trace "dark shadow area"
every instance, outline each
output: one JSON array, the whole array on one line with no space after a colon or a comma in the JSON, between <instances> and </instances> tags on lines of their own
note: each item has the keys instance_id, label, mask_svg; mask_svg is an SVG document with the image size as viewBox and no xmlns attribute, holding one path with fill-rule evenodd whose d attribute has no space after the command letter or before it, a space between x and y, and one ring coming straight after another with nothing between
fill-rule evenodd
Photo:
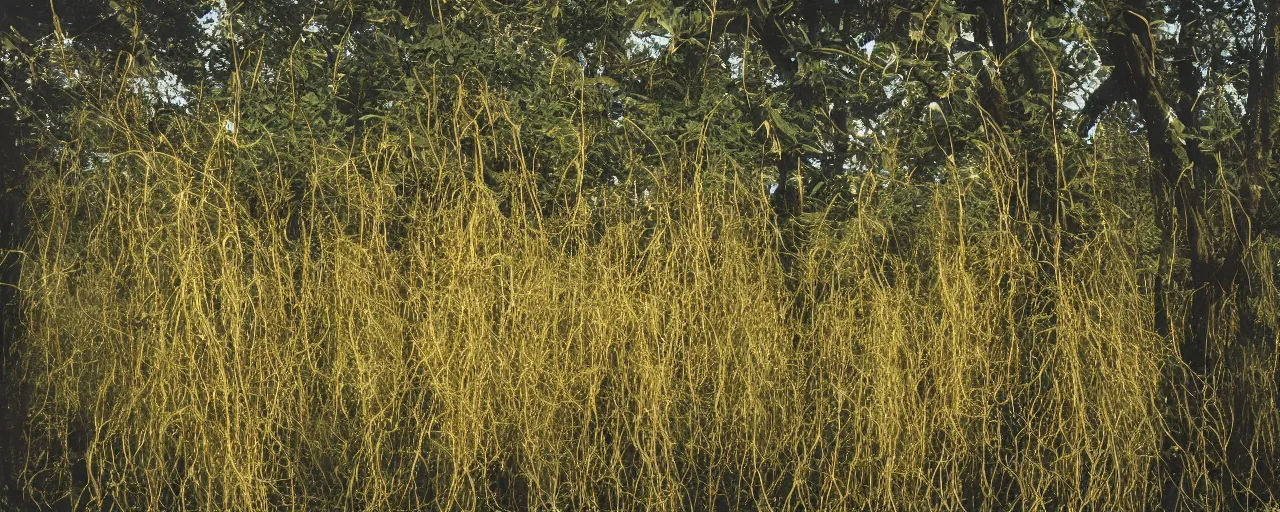
<instances>
[{"instance_id":1,"label":"dark shadow area","mask_svg":"<svg viewBox=\"0 0 1280 512\"><path fill-rule=\"evenodd\" d=\"M20 339L22 329L20 301L21 297L17 284L21 274L22 254L18 251L26 237L29 215L25 200L25 176L21 169L19 149L16 130L9 122L12 118L11 112L3 112L0 127L0 391L0 485L0 510L30 509L23 504L18 478L22 463L22 427L25 407L22 393L16 379L16 340Z\"/></svg>"}]
</instances>

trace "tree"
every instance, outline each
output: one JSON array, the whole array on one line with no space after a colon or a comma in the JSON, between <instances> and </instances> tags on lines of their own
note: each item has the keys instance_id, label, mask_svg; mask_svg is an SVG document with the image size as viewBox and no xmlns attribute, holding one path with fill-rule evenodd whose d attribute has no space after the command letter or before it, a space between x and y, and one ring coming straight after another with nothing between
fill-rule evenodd
<instances>
[{"instance_id":1,"label":"tree","mask_svg":"<svg viewBox=\"0 0 1280 512\"><path fill-rule=\"evenodd\" d=\"M225 165L231 198L257 218L280 218L292 249L322 253L324 229L364 233L372 222L315 165L317 148L348 155L343 171L366 180L385 172L377 227L392 247L411 236L423 198L467 182L492 195L498 211L570 256L632 221L644 246L679 245L660 230L701 215L702 197L762 204L760 220L773 229L759 262L784 282L778 323L799 354L850 294L882 286L924 305L965 296L1009 299L1006 316L955 327L940 320L955 311L922 307L914 332L954 341L982 332L1001 339L980 349L1001 354L1012 384L991 396L954 398L954 404L981 403L973 431L996 431L970 467L930 465L970 507L1013 505L1037 493L1090 507L1090 479L1121 462L1044 408L1068 406L1082 423L1108 413L1103 398L1062 398L1089 388L1089 368L1067 367L1109 349L1101 335L1068 331L1101 323L1112 312L1091 310L1108 269L1079 270L1101 254L1123 254L1142 319L1125 326L1177 349L1160 361L1163 401L1150 400L1145 428L1164 437L1160 462L1141 475L1161 482L1162 507L1247 507L1273 498L1276 488L1273 405L1278 391L1273 360L1280 324L1273 248L1280 246L1276 145L1280 101L1280 0L940 1L749 0L511 1L300 0L296 2L69 1L0 4L0 184L4 197L0 248L23 247L27 184L74 157L96 166L98 154L127 154L140 145ZM970 369L924 364L914 393L926 397L961 388ZM21 338L17 289L6 287L0 339ZM812 458L836 451L840 434L817 430ZM7 251L0 282L17 283L22 255ZM1118 496L1110 503L1154 506L1139 484L1131 496ZM1068 464L1088 469L1034 471L1021 464ZM130 98L127 109L92 104L102 97ZM827 396L819 384L796 384L797 395ZM92 215L71 211L79 230L92 225ZM841 251L879 251L875 257L835 257ZM610 201L630 208L598 213ZM711 220L710 232L731 228Z\"/></svg>"}]
</instances>

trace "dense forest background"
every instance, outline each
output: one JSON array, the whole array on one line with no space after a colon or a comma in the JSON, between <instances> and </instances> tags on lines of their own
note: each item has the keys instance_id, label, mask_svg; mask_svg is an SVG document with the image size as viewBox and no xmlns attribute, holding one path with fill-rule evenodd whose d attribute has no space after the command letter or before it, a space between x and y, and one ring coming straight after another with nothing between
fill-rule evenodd
<instances>
[{"instance_id":1,"label":"dense forest background","mask_svg":"<svg viewBox=\"0 0 1280 512\"><path fill-rule=\"evenodd\" d=\"M927 1L771 0L280 0L12 0L0 3L0 401L0 508L71 510L407 510L1276 509L1280 490L1280 264L1280 161L1280 0Z\"/></svg>"}]
</instances>

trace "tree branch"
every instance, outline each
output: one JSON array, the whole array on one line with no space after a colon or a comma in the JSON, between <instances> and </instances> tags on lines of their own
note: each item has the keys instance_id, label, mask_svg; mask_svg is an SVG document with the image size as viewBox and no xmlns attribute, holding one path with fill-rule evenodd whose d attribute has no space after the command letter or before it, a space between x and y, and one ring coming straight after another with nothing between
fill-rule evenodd
<instances>
[{"instance_id":1,"label":"tree branch","mask_svg":"<svg viewBox=\"0 0 1280 512\"><path fill-rule=\"evenodd\" d=\"M1102 115L1111 105L1127 99L1125 87L1128 80L1123 68L1116 68L1088 97L1080 114L1077 130L1078 137L1085 138L1090 130L1094 127Z\"/></svg>"}]
</instances>

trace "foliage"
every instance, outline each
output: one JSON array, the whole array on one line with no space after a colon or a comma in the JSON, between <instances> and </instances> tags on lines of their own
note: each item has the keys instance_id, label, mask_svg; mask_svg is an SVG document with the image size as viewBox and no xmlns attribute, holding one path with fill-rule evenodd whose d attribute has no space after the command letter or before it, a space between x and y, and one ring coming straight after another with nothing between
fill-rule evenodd
<instances>
[{"instance_id":1,"label":"foliage","mask_svg":"<svg viewBox=\"0 0 1280 512\"><path fill-rule=\"evenodd\" d=\"M1280 309L1272 251L1280 242L1274 135L1280 112L1280 2L889 2L683 0L152 2L122 1L0 6L3 126L17 147L4 160L8 219L31 221L2 238L16 321L5 319L6 374L22 413L9 421L25 438L3 455L25 468L10 476L32 506L146 509L475 509L1256 508L1276 505Z\"/></svg>"}]
</instances>

